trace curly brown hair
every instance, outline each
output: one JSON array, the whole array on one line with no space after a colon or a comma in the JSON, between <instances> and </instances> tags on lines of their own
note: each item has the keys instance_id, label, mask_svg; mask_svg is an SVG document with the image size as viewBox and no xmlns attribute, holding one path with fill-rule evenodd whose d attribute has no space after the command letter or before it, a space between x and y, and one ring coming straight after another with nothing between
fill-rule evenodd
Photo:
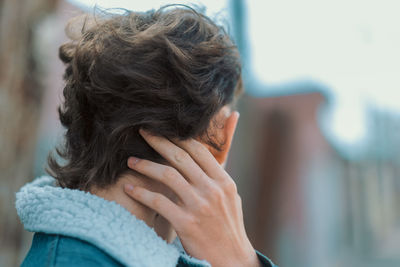
<instances>
[{"instance_id":1,"label":"curly brown hair","mask_svg":"<svg viewBox=\"0 0 400 267\"><path fill-rule=\"evenodd\" d=\"M54 176L62 187L87 190L93 185L103 188L115 183L120 175L128 170L126 162L129 156L135 156L163 163L162 157L147 144L138 132L140 127L156 135L179 139L198 138L220 151L222 145L214 140L210 125L217 112L225 105L233 105L238 96L242 91L241 68L238 50L222 26L219 26L201 12L190 7L168 6L155 11L141 12L126 11L122 14L104 12L100 15L86 15L78 36L74 36L73 27L77 28L77 21L71 22L66 31L71 40L59 48L59 57L67 65L64 77L66 84L63 91L64 101L58 109L61 123L66 129L64 146L56 149L58 155L64 160L64 164L59 164L53 154L49 154L47 171Z\"/></svg>"}]
</instances>

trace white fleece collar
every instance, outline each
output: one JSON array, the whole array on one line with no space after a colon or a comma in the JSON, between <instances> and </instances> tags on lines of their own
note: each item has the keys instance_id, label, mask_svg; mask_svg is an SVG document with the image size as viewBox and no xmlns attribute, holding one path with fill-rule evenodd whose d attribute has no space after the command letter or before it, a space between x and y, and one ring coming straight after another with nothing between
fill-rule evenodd
<instances>
[{"instance_id":1,"label":"white fleece collar","mask_svg":"<svg viewBox=\"0 0 400 267\"><path fill-rule=\"evenodd\" d=\"M126 266L176 266L180 256L198 266L210 266L208 262L190 257L179 248L180 241L169 244L157 235L153 228L148 227L143 221L138 219L120 205L83 191L62 188L55 186L55 179L48 176L43 176L30 183L26 184L16 195L16 208L19 216L26 230L34 232L42 232L50 234L59 234L77 238L93 244L103 250Z\"/></svg>"}]
</instances>

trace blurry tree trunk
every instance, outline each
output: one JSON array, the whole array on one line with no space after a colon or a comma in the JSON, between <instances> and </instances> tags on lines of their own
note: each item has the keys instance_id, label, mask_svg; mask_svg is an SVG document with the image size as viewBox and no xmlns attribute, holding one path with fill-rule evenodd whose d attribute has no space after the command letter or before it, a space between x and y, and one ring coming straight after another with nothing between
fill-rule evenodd
<instances>
[{"instance_id":1,"label":"blurry tree trunk","mask_svg":"<svg viewBox=\"0 0 400 267\"><path fill-rule=\"evenodd\" d=\"M23 236L22 227L17 218L15 207L15 193L26 181L31 180L37 129L43 88L40 86L38 64L39 60L46 60L35 58L35 27L42 17L56 6L56 0L0 0L0 7L0 143L0 261L3 266L18 266L20 258L19 252Z\"/></svg>"}]
</instances>

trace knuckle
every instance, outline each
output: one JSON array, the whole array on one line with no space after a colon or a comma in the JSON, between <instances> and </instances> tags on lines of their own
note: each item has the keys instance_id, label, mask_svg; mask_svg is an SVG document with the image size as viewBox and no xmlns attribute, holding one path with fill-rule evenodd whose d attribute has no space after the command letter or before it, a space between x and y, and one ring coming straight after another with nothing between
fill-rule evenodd
<instances>
[{"instance_id":1,"label":"knuckle","mask_svg":"<svg viewBox=\"0 0 400 267\"><path fill-rule=\"evenodd\" d=\"M186 162L188 158L188 153L183 150L180 149L176 151L174 155L174 158L177 163L181 163Z\"/></svg>"},{"instance_id":2,"label":"knuckle","mask_svg":"<svg viewBox=\"0 0 400 267\"><path fill-rule=\"evenodd\" d=\"M196 224L196 218L193 216L190 215L186 217L186 221L185 219L187 225L192 225Z\"/></svg>"},{"instance_id":3,"label":"knuckle","mask_svg":"<svg viewBox=\"0 0 400 267\"><path fill-rule=\"evenodd\" d=\"M227 180L227 181L223 183L222 187L225 193L229 194L230 195L238 194L237 193L237 186L235 182L231 179Z\"/></svg>"},{"instance_id":4,"label":"knuckle","mask_svg":"<svg viewBox=\"0 0 400 267\"><path fill-rule=\"evenodd\" d=\"M193 146L195 147L193 149L195 154L198 155L202 155L207 151L205 151L206 149L201 143L197 142L195 142Z\"/></svg>"},{"instance_id":5,"label":"knuckle","mask_svg":"<svg viewBox=\"0 0 400 267\"><path fill-rule=\"evenodd\" d=\"M203 197L199 195L197 191L195 190L190 186L186 187L188 188L185 188L188 198L189 198L188 201L190 204L190 206L197 207L203 201Z\"/></svg>"},{"instance_id":6,"label":"knuckle","mask_svg":"<svg viewBox=\"0 0 400 267\"><path fill-rule=\"evenodd\" d=\"M208 194L208 196L212 199L217 201L221 201L223 197L223 192L218 186L212 185L210 186L209 186L207 190Z\"/></svg>"},{"instance_id":7,"label":"knuckle","mask_svg":"<svg viewBox=\"0 0 400 267\"><path fill-rule=\"evenodd\" d=\"M158 209L161 207L162 203L162 199L160 197L156 196L152 199L152 204L153 208L157 210Z\"/></svg>"},{"instance_id":8,"label":"knuckle","mask_svg":"<svg viewBox=\"0 0 400 267\"><path fill-rule=\"evenodd\" d=\"M192 215L187 215L183 217L185 218L181 220L181 223L180 228L184 231L192 231L194 227L197 223L196 217Z\"/></svg>"},{"instance_id":9,"label":"knuckle","mask_svg":"<svg viewBox=\"0 0 400 267\"><path fill-rule=\"evenodd\" d=\"M163 174L163 178L168 179L166 180L172 179L176 179L178 175L178 174L177 170L171 167L166 167L164 170Z\"/></svg>"},{"instance_id":10,"label":"knuckle","mask_svg":"<svg viewBox=\"0 0 400 267\"><path fill-rule=\"evenodd\" d=\"M213 185L210 186L208 186L206 190L206 199L214 205L219 205L223 203L224 201L224 193L220 187Z\"/></svg>"},{"instance_id":11,"label":"knuckle","mask_svg":"<svg viewBox=\"0 0 400 267\"><path fill-rule=\"evenodd\" d=\"M210 216L212 213L212 209L209 203L205 201L201 203L198 207L198 212L203 216Z\"/></svg>"}]
</instances>

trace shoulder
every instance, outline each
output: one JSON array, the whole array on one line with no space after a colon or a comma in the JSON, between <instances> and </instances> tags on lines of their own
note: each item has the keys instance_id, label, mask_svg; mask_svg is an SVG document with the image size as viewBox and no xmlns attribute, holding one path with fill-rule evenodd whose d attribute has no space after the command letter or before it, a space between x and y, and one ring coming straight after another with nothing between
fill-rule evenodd
<instances>
[{"instance_id":1,"label":"shoulder","mask_svg":"<svg viewBox=\"0 0 400 267\"><path fill-rule=\"evenodd\" d=\"M23 267L38 266L65 267L63 266L74 266L78 267L83 266L101 266L105 267L118 266L124 266L96 246L76 238L60 235L56 235L41 233L35 233L31 248L21 266Z\"/></svg>"}]
</instances>

